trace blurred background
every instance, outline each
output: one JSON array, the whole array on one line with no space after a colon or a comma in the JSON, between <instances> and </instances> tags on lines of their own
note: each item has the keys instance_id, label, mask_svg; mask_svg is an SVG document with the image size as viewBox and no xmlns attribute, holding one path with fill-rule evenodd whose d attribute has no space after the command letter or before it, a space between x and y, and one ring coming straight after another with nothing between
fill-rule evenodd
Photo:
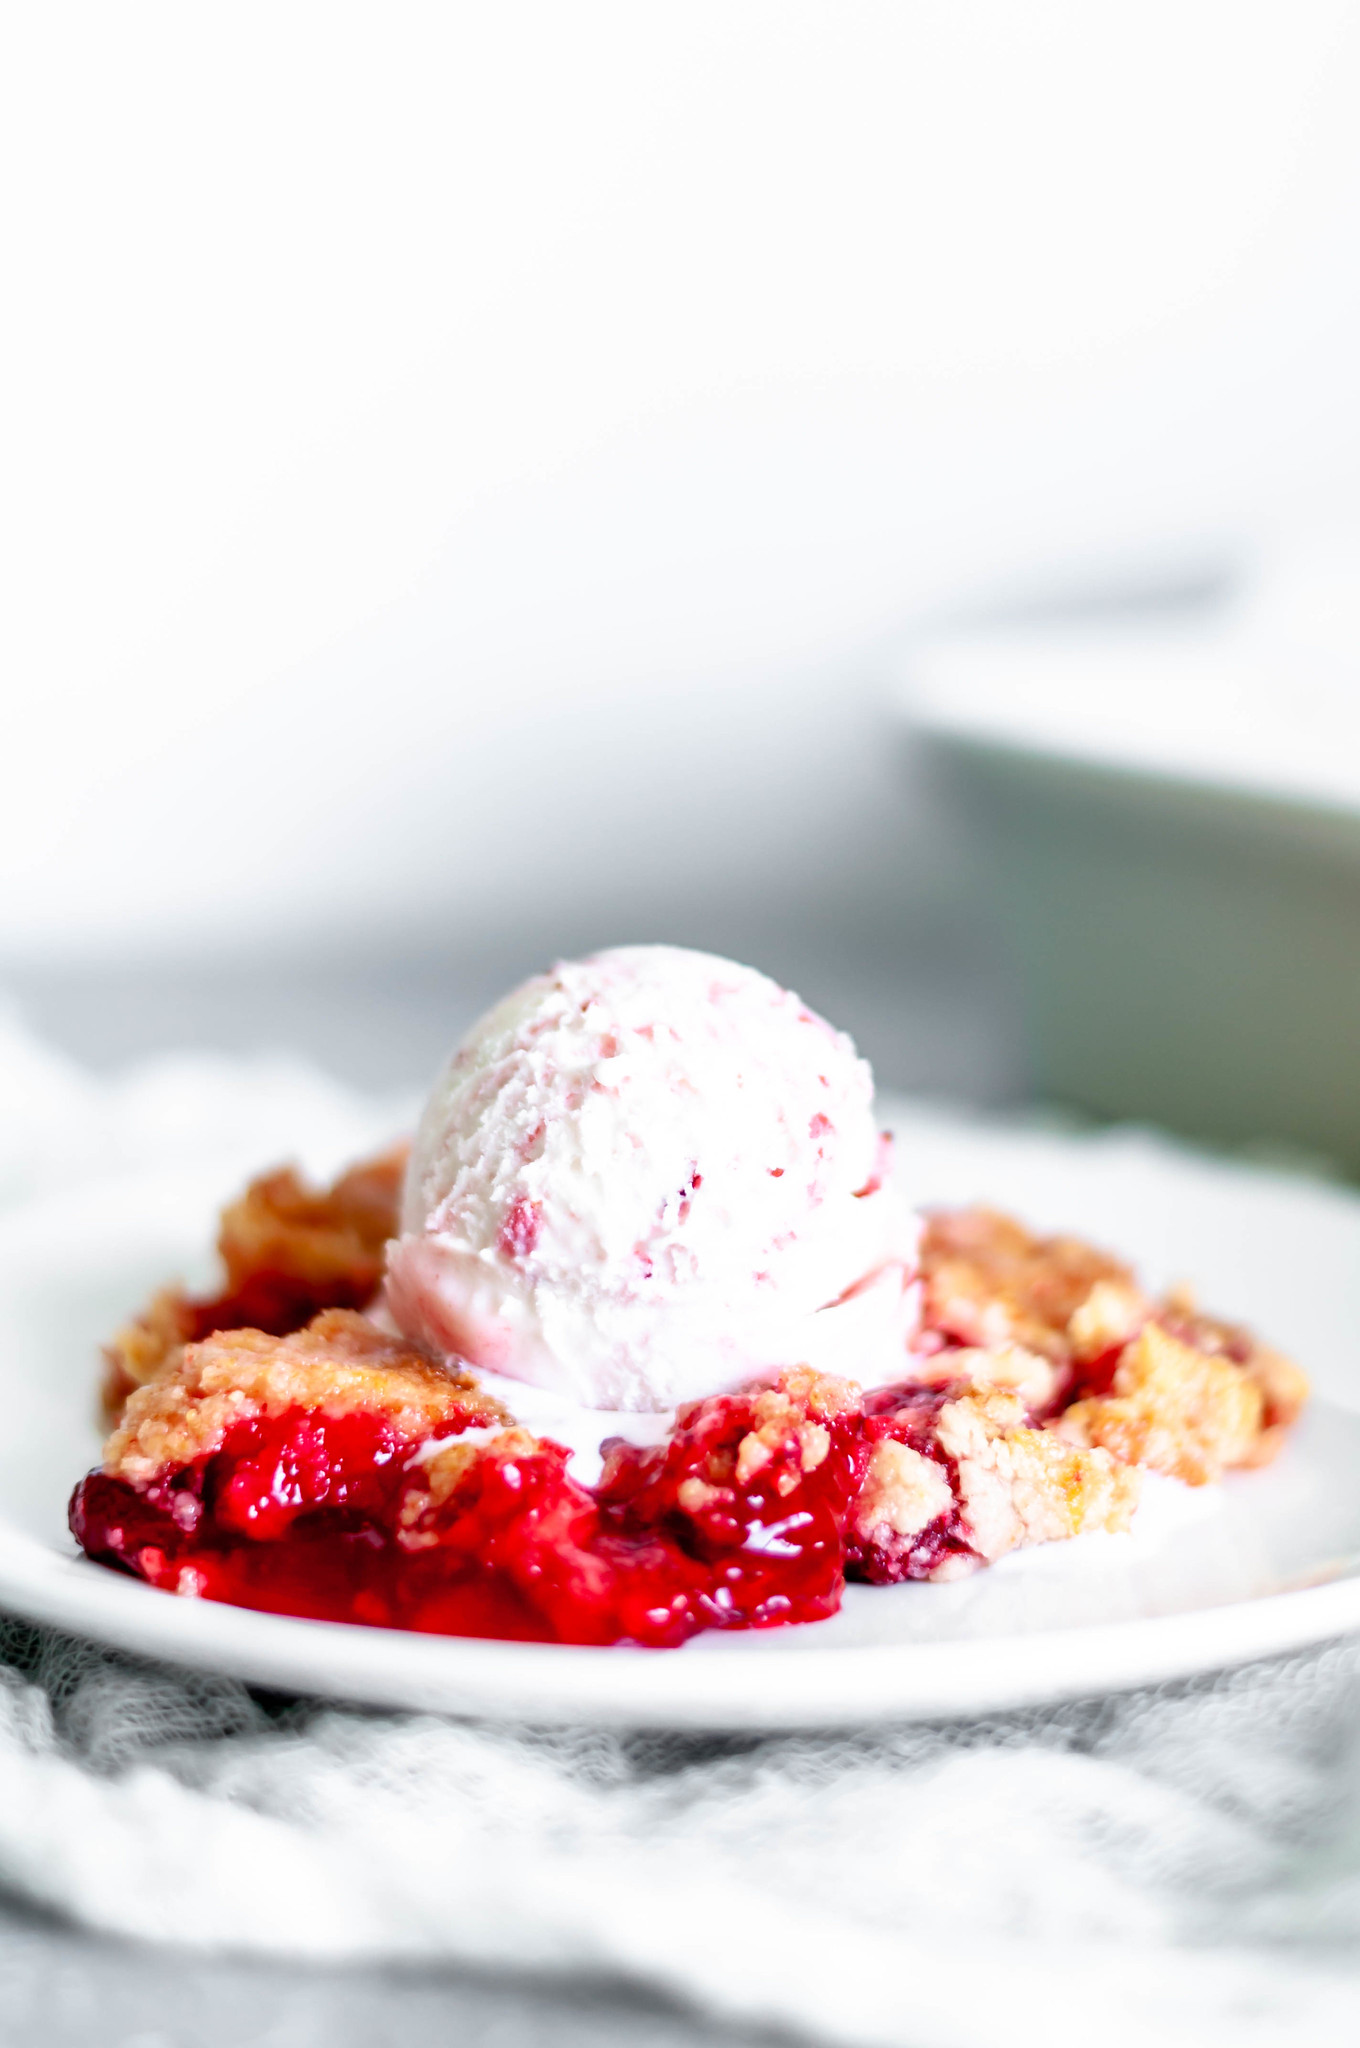
<instances>
[{"instance_id":1,"label":"blurred background","mask_svg":"<svg viewBox=\"0 0 1360 2048\"><path fill-rule=\"evenodd\" d=\"M554 954L665 937L752 959L853 1030L885 1082L1000 1106L1040 1096L1236 1143L1265 1140L1360 1162L1360 140L1360 17L1350 4L809 4L509 5L487 8L47 6L9 16L0 79L4 267L1 672L7 712L0 831L0 987L37 1031L105 1068L170 1046L295 1047L363 1085L418 1085L478 1007Z\"/></svg>"}]
</instances>

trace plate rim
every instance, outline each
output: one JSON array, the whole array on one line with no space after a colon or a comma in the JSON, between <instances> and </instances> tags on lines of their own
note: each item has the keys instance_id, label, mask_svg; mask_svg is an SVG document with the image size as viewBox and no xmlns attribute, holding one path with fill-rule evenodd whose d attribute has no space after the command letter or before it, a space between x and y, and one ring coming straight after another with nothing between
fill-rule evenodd
<instances>
[{"instance_id":1,"label":"plate rim","mask_svg":"<svg viewBox=\"0 0 1360 2048\"><path fill-rule=\"evenodd\" d=\"M0 1609L15 1617L62 1630L116 1651L325 1701L553 1728L593 1725L693 1732L789 1732L975 1717L1189 1679L1334 1639L1360 1628L1360 1569L1323 1582L1177 1613L984 1637L898 1644L815 1646L775 1663L763 1661L759 1705L748 1687L733 1689L728 1657L617 1646L581 1646L438 1636L265 1613L214 1602L187 1601L51 1547L0 1522ZM600 1684L603 1659L614 1672L608 1686Z\"/></svg>"}]
</instances>

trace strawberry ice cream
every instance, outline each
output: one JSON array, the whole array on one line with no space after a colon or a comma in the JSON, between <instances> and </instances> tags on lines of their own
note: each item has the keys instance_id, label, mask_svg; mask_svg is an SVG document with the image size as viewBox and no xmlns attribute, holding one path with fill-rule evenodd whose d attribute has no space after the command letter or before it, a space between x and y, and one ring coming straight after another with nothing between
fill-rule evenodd
<instances>
[{"instance_id":1,"label":"strawberry ice cream","mask_svg":"<svg viewBox=\"0 0 1360 2048\"><path fill-rule=\"evenodd\" d=\"M874 1123L872 1073L848 1039L761 973L712 956L664 946L633 946L562 964L516 989L472 1028L440 1077L419 1126L406 1184L401 1234L389 1251L388 1306L402 1332L476 1366L591 1411L657 1412L797 1363L875 1383L898 1376L915 1321L917 1222L892 1186L890 1144Z\"/></svg>"}]
</instances>

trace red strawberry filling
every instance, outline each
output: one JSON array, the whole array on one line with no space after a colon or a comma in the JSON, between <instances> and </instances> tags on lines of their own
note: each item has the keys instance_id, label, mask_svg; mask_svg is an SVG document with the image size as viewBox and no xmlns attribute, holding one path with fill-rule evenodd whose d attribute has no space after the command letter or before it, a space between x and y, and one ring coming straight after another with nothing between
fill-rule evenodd
<instances>
[{"instance_id":1,"label":"red strawberry filling","mask_svg":"<svg viewBox=\"0 0 1360 2048\"><path fill-rule=\"evenodd\" d=\"M76 1488L71 1527L86 1554L172 1590L272 1611L445 1633L666 1647L709 1627L757 1627L830 1615L839 1604L844 1578L844 1525L866 1454L856 1415L819 1419L798 1401L767 1391L697 1403L667 1445L647 1451L615 1444L599 1489L589 1491L569 1477L563 1448L514 1429L465 1445L455 1431L417 1449L380 1417L299 1409L236 1423L213 1452L143 1486L97 1471Z\"/></svg>"}]
</instances>

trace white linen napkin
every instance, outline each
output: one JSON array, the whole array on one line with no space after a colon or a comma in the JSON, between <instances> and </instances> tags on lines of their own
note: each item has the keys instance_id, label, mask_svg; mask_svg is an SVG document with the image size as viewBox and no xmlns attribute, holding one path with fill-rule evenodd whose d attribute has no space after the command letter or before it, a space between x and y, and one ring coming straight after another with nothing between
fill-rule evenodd
<instances>
[{"instance_id":1,"label":"white linen napkin","mask_svg":"<svg viewBox=\"0 0 1360 2048\"><path fill-rule=\"evenodd\" d=\"M101 1930L218 1948L347 1960L393 1959L615 1977L666 1991L721 2020L764 2023L847 2048L993 2048L993 2043L1104 2044L1351 2043L1360 2027L1360 1645L1345 1644L1206 1681L976 1723L836 1736L717 1742L585 1732L558 1735L264 1698L231 1681L179 1674L15 1623L0 1625L0 1884ZM229 1130L242 1151L359 1149L390 1129L395 1107L362 1103L301 1069L188 1057L103 1083L43 1053L16 1028L0 1046L0 1099L10 1202L115 1163L188 1155ZM1107 1153L1116 1163L1150 1156L1143 1137Z\"/></svg>"}]
</instances>

